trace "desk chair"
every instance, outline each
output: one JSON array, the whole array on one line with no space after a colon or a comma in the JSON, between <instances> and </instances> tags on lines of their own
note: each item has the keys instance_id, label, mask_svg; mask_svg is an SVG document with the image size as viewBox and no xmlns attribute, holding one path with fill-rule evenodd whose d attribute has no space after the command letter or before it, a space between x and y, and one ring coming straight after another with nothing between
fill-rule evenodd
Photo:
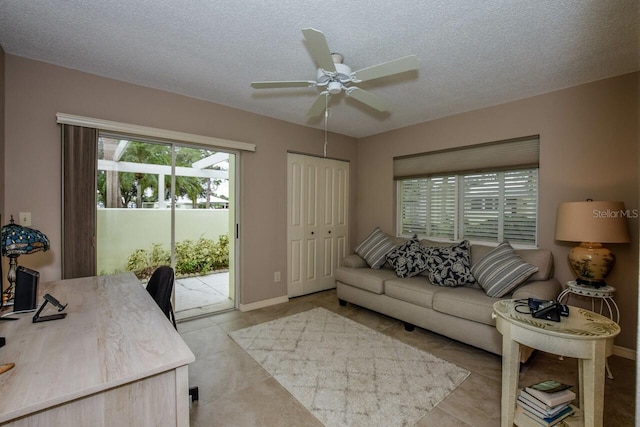
<instances>
[{"instance_id":1,"label":"desk chair","mask_svg":"<svg viewBox=\"0 0 640 427\"><path fill-rule=\"evenodd\" d=\"M154 272L149 280L146 288L148 292L174 326L177 329L175 318L171 302L171 297L174 284L174 272L172 268L167 266L159 266ZM196 401L199 400L199 391L197 386L189 387L189 395L192 401Z\"/></svg>"}]
</instances>

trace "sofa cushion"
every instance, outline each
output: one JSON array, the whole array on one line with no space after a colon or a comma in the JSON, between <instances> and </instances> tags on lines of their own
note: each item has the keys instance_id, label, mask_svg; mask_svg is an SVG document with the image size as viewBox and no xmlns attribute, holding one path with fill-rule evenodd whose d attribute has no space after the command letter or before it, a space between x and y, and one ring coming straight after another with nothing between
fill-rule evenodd
<instances>
[{"instance_id":1,"label":"sofa cushion","mask_svg":"<svg viewBox=\"0 0 640 427\"><path fill-rule=\"evenodd\" d=\"M340 261L340 265L345 267L356 268L369 268L369 267L365 260L355 253L348 255Z\"/></svg>"},{"instance_id":2,"label":"sofa cushion","mask_svg":"<svg viewBox=\"0 0 640 427\"><path fill-rule=\"evenodd\" d=\"M529 279L529 281L543 281L551 279L553 274L553 255L551 251L547 249L516 249L515 252L526 262L538 267L538 271L533 274Z\"/></svg>"},{"instance_id":3,"label":"sofa cushion","mask_svg":"<svg viewBox=\"0 0 640 427\"><path fill-rule=\"evenodd\" d=\"M336 280L349 285L378 294L382 294L384 291L384 282L389 279L398 278L393 270L360 268L337 267L335 275Z\"/></svg>"},{"instance_id":4,"label":"sofa cushion","mask_svg":"<svg viewBox=\"0 0 640 427\"><path fill-rule=\"evenodd\" d=\"M386 254L396 246L387 235L378 228L376 228L368 237L355 248L355 252L364 259L371 268L378 269L382 267L386 261Z\"/></svg>"},{"instance_id":5,"label":"sofa cushion","mask_svg":"<svg viewBox=\"0 0 640 427\"><path fill-rule=\"evenodd\" d=\"M428 247L423 249L427 257L427 268L429 281L434 285L450 287L469 285L475 283L475 279L471 272L470 257L470 244L466 239L458 244L453 246L439 247Z\"/></svg>"},{"instance_id":6,"label":"sofa cushion","mask_svg":"<svg viewBox=\"0 0 640 427\"><path fill-rule=\"evenodd\" d=\"M461 318L493 326L495 322L491 315L493 312L493 304L498 300L488 296L480 289L464 287L452 288L444 288L440 287L438 292L433 297L432 307L435 311Z\"/></svg>"},{"instance_id":7,"label":"sofa cushion","mask_svg":"<svg viewBox=\"0 0 640 427\"><path fill-rule=\"evenodd\" d=\"M432 308L433 295L441 288L431 284L422 276L416 276L416 277L400 279L401 278L390 279L385 282L385 295L403 301L421 306L427 308Z\"/></svg>"},{"instance_id":8,"label":"sofa cushion","mask_svg":"<svg viewBox=\"0 0 640 427\"><path fill-rule=\"evenodd\" d=\"M391 250L387 255L387 260L393 267L398 277L405 278L413 277L423 271L427 268L427 258L418 239L414 236L413 238L402 245Z\"/></svg>"},{"instance_id":9,"label":"sofa cushion","mask_svg":"<svg viewBox=\"0 0 640 427\"><path fill-rule=\"evenodd\" d=\"M503 242L484 256L480 261L471 268L471 271L480 285L489 297L501 297L511 292L517 287L523 283L538 270L538 267L527 263L516 253L508 242Z\"/></svg>"},{"instance_id":10,"label":"sofa cushion","mask_svg":"<svg viewBox=\"0 0 640 427\"><path fill-rule=\"evenodd\" d=\"M425 239L423 239L419 241L423 247L449 247L456 243L454 242L449 241L445 241L439 242L441 241L436 241Z\"/></svg>"}]
</instances>

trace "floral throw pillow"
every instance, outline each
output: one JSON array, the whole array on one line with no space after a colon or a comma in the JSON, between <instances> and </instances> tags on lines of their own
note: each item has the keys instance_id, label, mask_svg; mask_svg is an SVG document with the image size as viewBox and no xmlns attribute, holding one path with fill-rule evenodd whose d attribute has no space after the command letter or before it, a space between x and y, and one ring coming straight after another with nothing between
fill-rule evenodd
<instances>
[{"instance_id":1,"label":"floral throw pillow","mask_svg":"<svg viewBox=\"0 0 640 427\"><path fill-rule=\"evenodd\" d=\"M475 283L475 278L471 272L470 257L470 243L466 240L456 245L447 247L428 247L423 249L427 258L427 268L429 281L434 285L449 287L453 287L469 285Z\"/></svg>"},{"instance_id":2,"label":"floral throw pillow","mask_svg":"<svg viewBox=\"0 0 640 427\"><path fill-rule=\"evenodd\" d=\"M416 235L414 237L402 245L394 249L387 254L387 260L395 270L396 274L401 278L412 277L424 271L427 267L426 260L426 256Z\"/></svg>"}]
</instances>

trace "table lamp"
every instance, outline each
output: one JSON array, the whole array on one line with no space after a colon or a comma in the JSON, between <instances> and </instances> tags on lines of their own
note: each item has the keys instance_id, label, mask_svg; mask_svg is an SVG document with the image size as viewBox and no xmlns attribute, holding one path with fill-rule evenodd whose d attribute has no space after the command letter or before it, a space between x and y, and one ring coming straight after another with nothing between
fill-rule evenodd
<instances>
[{"instance_id":1,"label":"table lamp","mask_svg":"<svg viewBox=\"0 0 640 427\"><path fill-rule=\"evenodd\" d=\"M598 287L606 285L604 278L610 273L615 263L615 255L608 249L603 247L602 243L626 243L630 241L626 220L628 213L623 202L586 200L582 202L568 202L560 204L557 212L555 240L581 242L579 246L573 248L569 253L569 263L577 276L576 283Z\"/></svg>"},{"instance_id":2,"label":"table lamp","mask_svg":"<svg viewBox=\"0 0 640 427\"><path fill-rule=\"evenodd\" d=\"M12 300L15 287L17 265L17 259L20 255L29 254L41 251L45 251L49 250L50 246L48 238L40 231L27 227L16 224L12 215L9 224L3 226L0 233L1 237L0 243L2 256L9 256L9 271L7 277L10 285L7 290L2 293L7 296L7 300Z\"/></svg>"}]
</instances>

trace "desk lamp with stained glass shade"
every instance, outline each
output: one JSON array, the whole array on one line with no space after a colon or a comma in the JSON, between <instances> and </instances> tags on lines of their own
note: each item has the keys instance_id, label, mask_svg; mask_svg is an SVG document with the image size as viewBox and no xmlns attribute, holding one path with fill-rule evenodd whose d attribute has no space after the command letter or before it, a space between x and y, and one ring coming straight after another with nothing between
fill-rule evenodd
<instances>
[{"instance_id":1,"label":"desk lamp with stained glass shade","mask_svg":"<svg viewBox=\"0 0 640 427\"><path fill-rule=\"evenodd\" d=\"M612 269L615 263L615 256L610 250L604 247L601 243L626 243L630 241L626 220L630 213L625 207L624 202L610 201L596 201L588 200L586 201L561 203L558 208L556 222L556 240L565 241L581 242L579 246L572 248L569 254L569 262L577 277L576 282L580 285L597 287L606 286L605 279Z\"/></svg>"},{"instance_id":2,"label":"desk lamp with stained glass shade","mask_svg":"<svg viewBox=\"0 0 640 427\"><path fill-rule=\"evenodd\" d=\"M7 276L9 283L7 290L2 292L4 300L8 301L13 299L15 290L16 272L18 264L17 259L20 255L31 254L36 252L49 250L50 246L48 238L40 231L27 227L16 224L12 215L9 223L3 226L0 233L1 239L0 243L2 256L9 257L9 270Z\"/></svg>"}]
</instances>

